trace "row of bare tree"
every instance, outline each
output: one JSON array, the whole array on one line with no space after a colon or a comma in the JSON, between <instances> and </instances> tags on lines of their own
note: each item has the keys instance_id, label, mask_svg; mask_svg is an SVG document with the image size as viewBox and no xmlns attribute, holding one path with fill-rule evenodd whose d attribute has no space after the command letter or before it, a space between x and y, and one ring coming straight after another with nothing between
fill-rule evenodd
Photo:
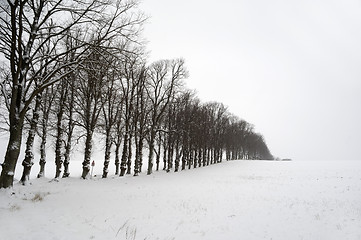
<instances>
[{"instance_id":1,"label":"row of bare tree","mask_svg":"<svg viewBox=\"0 0 361 240\"><path fill-rule=\"evenodd\" d=\"M262 136L254 132L250 124L231 115L221 103L201 103L192 91L187 90L182 82L188 75L183 59L163 60L147 64L144 46L139 36L145 17L137 8L138 4L136 0L68 0L59 1L39 0L35 1L19 0L8 0L0 2L0 52L7 61L1 68L1 99L9 134L9 140L0 178L0 189L12 186L14 173L19 156L24 129L26 133L26 147L21 182L25 184L29 179L31 169L34 163L34 142L37 134L40 138L40 170L38 177L43 177L46 161L46 147L49 137L54 143L55 152L56 178L69 176L70 151L80 139L84 139L84 156L82 177L86 178L89 174L94 134L103 134L105 138L105 147L103 177L107 178L111 153L114 149L115 157L116 175L130 174L133 164L135 176L142 171L144 150L148 149L148 165L147 174L151 174L154 168L159 171L162 156L164 170L178 171L187 168L209 165L221 161L225 152L227 160L242 158L251 159L272 157Z\"/></svg>"}]
</instances>

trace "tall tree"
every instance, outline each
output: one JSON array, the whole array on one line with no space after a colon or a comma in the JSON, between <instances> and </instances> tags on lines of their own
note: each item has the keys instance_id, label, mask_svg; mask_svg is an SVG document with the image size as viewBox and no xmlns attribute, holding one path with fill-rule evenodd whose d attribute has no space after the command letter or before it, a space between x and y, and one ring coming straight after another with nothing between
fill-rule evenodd
<instances>
[{"instance_id":1,"label":"tall tree","mask_svg":"<svg viewBox=\"0 0 361 240\"><path fill-rule=\"evenodd\" d=\"M137 69L137 71L134 76L136 80L136 90L135 109L133 113L134 115L133 119L134 129L134 137L136 149L135 151L134 174L134 176L138 176L141 171L141 168L143 160L143 153L144 143L146 136L148 132L146 128L147 121L148 117L148 108L145 88L146 74L147 69L144 65L140 65Z\"/></svg>"},{"instance_id":2,"label":"tall tree","mask_svg":"<svg viewBox=\"0 0 361 240\"><path fill-rule=\"evenodd\" d=\"M45 173L46 155L46 145L48 136L49 120L50 120L51 108L54 98L55 94L53 93L55 92L53 86L49 88L48 88L43 92L41 110L42 115L41 113L42 118L40 126L41 127L41 131L39 131L39 135L41 139L40 148L40 158L39 162L40 168L39 172L37 176L39 178L44 177Z\"/></svg>"},{"instance_id":3,"label":"tall tree","mask_svg":"<svg viewBox=\"0 0 361 240\"><path fill-rule=\"evenodd\" d=\"M65 137L64 146L65 144L64 161L64 167L63 178L66 178L70 176L69 166L70 162L70 153L72 148L73 138L73 134L75 126L75 101L76 85L77 87L76 80L76 72L71 73L67 78L68 82L68 91L65 108L66 106L66 110L67 124L65 132L64 130Z\"/></svg>"},{"instance_id":4,"label":"tall tree","mask_svg":"<svg viewBox=\"0 0 361 240\"><path fill-rule=\"evenodd\" d=\"M104 103L102 109L102 121L101 125L105 135L105 151L103 173L102 178L106 178L108 174L108 169L110 161L111 148L114 141L115 133L114 129L116 125L117 120L121 118L121 107L123 103L122 97L120 93L120 79L116 76L118 76L117 71L113 68L116 68L117 62L115 58L109 62L113 62L112 67L107 74L107 83L104 88L105 92L102 96Z\"/></svg>"},{"instance_id":5,"label":"tall tree","mask_svg":"<svg viewBox=\"0 0 361 240\"><path fill-rule=\"evenodd\" d=\"M177 59L175 60L163 60L153 63L149 68L148 74L147 89L147 94L150 100L151 109L150 111L149 144L148 167L147 174L150 175L153 170L154 145L157 131L159 131L160 123L164 115L167 108L175 93L178 91L183 79L184 79L189 75L184 65L185 64L183 59Z\"/></svg>"},{"instance_id":6,"label":"tall tree","mask_svg":"<svg viewBox=\"0 0 361 240\"><path fill-rule=\"evenodd\" d=\"M133 76L135 67L137 63L137 59L132 56L123 59L123 77L121 83L121 88L123 97L124 107L123 118L124 116L124 123L123 148L120 165L120 176L124 176L127 170L127 166L129 168L128 162L130 161L131 155L131 140L132 122L131 122L133 115L136 93L136 83Z\"/></svg>"},{"instance_id":7,"label":"tall tree","mask_svg":"<svg viewBox=\"0 0 361 240\"><path fill-rule=\"evenodd\" d=\"M9 139L4 161L1 165L2 169L0 177L0 188L6 188L12 186L14 173L20 150L25 115L36 96L49 86L60 80L65 76L72 72L81 56L81 53L74 62L68 62L64 61L64 57L66 50L59 47L57 43L70 31L77 25L82 25L86 24L90 21L93 25L98 25L107 22L107 28L102 32L103 40L108 37L110 32L114 30L114 21L121 15L124 8L121 10L116 6L124 6L123 1L119 1L112 6L111 9L119 9L119 11L107 11L105 5L108 1L103 0L53 1L41 0L37 1L17 0L5 0L0 5L0 52L8 61L11 72L11 81L8 89L2 90L7 93L3 95L8 110L9 118ZM43 76L40 83L34 80L43 73L43 68L39 67L35 73L30 75L29 72L30 66L37 66L42 57L50 59L45 67L52 66L56 63L58 64ZM43 45L50 42L53 43L54 49L49 56L41 56L39 52ZM52 34L46 38L42 33L46 31L52 27ZM62 70L69 66L73 66L71 71L64 71L60 74ZM121 34L124 32L117 31Z\"/></svg>"},{"instance_id":8,"label":"tall tree","mask_svg":"<svg viewBox=\"0 0 361 240\"><path fill-rule=\"evenodd\" d=\"M36 134L37 129L37 125L39 120L41 101L41 93L38 93L33 110L33 115L30 124L30 128L28 132L28 138L27 136L26 146L25 157L22 163L23 167L23 173L20 181L24 186L27 183L30 177L31 168L34 163L33 160L34 159L33 148L34 141Z\"/></svg>"},{"instance_id":9,"label":"tall tree","mask_svg":"<svg viewBox=\"0 0 361 240\"><path fill-rule=\"evenodd\" d=\"M106 56L104 56L100 46L95 46L90 49L89 57L85 60L82 68L78 76L79 76L81 80L77 89L76 100L76 111L79 118L78 124L84 129L85 144L83 166L82 178L87 178L90 168L92 148L93 147L92 142L95 129L97 125L100 113L104 104L104 98L102 98L107 81L106 76L109 69L108 67L109 62Z\"/></svg>"}]
</instances>

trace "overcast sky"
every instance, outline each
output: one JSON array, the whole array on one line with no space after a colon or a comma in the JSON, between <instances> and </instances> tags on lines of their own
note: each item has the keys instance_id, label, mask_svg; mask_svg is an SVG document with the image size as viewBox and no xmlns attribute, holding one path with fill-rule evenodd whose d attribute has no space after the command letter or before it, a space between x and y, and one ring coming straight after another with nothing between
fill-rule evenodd
<instances>
[{"instance_id":1,"label":"overcast sky","mask_svg":"<svg viewBox=\"0 0 361 240\"><path fill-rule=\"evenodd\" d=\"M355 0L296 0L181 0L143 0L141 7L150 18L144 32L148 45L151 60L184 57L190 74L187 84L189 88L196 89L200 98L204 101L216 100L228 106L231 112L255 125L256 131L263 134L272 153L280 158L333 160L340 159L361 159L361 0Z\"/></svg>"}]
</instances>

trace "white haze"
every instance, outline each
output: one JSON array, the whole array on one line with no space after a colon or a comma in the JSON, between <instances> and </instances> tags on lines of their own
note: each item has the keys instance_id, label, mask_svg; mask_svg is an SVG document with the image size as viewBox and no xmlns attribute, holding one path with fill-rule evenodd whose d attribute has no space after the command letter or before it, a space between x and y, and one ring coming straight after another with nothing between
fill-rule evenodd
<instances>
[{"instance_id":1,"label":"white haze","mask_svg":"<svg viewBox=\"0 0 361 240\"><path fill-rule=\"evenodd\" d=\"M192 1L146 0L140 5L151 18L145 28L145 36L149 41L148 47L152 59L184 57L190 72L188 86L197 90L200 97L203 101L214 100L219 101L229 106L230 111L254 124L257 130L263 134L274 156L298 159L360 159L361 151L361 143L359 139L361 132L361 4L360 0L331 1L327 0L313 1L278 0L274 1L258 0L253 1L239 0L210 1L202 0Z\"/></svg>"}]
</instances>

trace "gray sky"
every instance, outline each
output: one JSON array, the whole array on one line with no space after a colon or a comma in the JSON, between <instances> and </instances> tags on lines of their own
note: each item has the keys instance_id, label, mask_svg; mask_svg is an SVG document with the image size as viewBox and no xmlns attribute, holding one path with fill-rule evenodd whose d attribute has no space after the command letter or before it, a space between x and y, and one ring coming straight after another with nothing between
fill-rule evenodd
<instances>
[{"instance_id":1,"label":"gray sky","mask_svg":"<svg viewBox=\"0 0 361 240\"><path fill-rule=\"evenodd\" d=\"M145 28L145 36L149 42L148 49L152 60L181 57L185 58L190 74L187 84L189 88L196 89L200 98L204 101L213 100L221 102L228 106L230 111L249 122L254 124L257 131L263 134L272 153L276 156L298 160L307 159L361 159L361 0L301 0L224 0L220 1L208 0L144 0L140 7L151 17Z\"/></svg>"}]
</instances>

